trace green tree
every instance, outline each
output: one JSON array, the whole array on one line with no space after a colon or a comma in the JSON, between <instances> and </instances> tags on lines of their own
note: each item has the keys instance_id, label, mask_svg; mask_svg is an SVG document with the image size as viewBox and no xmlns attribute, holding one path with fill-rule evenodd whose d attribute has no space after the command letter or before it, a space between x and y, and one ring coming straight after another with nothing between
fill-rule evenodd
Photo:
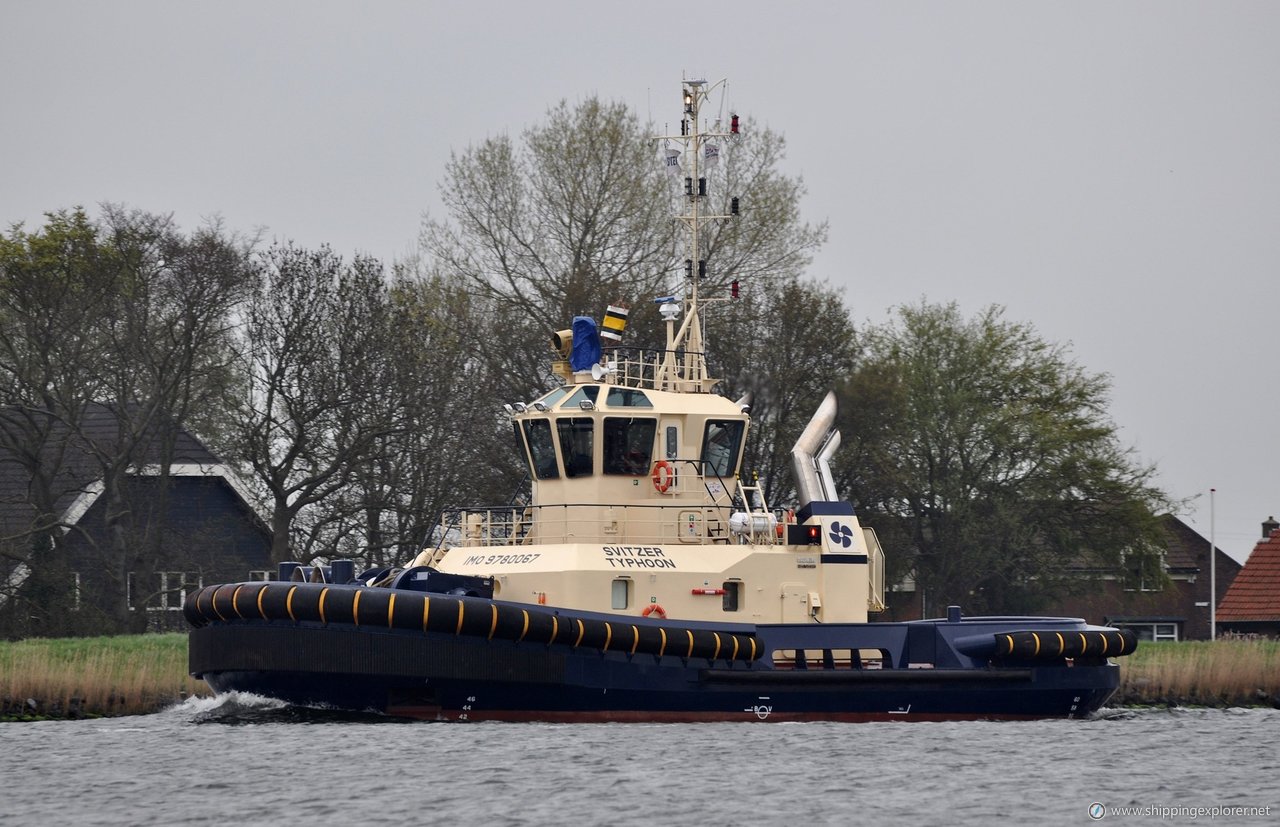
<instances>
[{"instance_id":1,"label":"green tree","mask_svg":"<svg viewBox=\"0 0 1280 827\"><path fill-rule=\"evenodd\" d=\"M1005 321L1000 307L990 307L966 320L955 305L922 304L900 308L894 321L862 331L860 364L841 387L842 426L846 447L837 458L840 480L867 522L878 529L894 564L891 580L909 572L925 596L925 611L934 615L953 602L972 612L1026 612L1069 585L1068 568L1083 565L1118 566L1123 558L1151 559L1159 553L1162 538L1156 516L1173 505L1154 482L1155 468L1141 463L1122 443L1107 413L1108 377L1086 371L1072 361L1064 347L1045 341L1028 325Z\"/></svg>"}]
</instances>

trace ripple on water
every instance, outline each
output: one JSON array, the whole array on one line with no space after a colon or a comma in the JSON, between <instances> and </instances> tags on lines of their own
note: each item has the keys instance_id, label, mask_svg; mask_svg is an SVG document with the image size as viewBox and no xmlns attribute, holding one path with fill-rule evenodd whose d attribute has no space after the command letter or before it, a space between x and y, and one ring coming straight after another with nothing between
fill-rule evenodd
<instances>
[{"instance_id":1,"label":"ripple on water","mask_svg":"<svg viewBox=\"0 0 1280 827\"><path fill-rule=\"evenodd\" d=\"M1084 721L839 724L433 724L292 707L251 696L191 699L157 715L99 721L0 724L1 824L273 824L291 820L377 824L479 822L496 825L684 823L818 825L884 821L990 825L992 818L1045 823L1088 823L1087 805L1272 806L1280 813L1274 733L1280 731L1280 710L1110 710Z\"/></svg>"}]
</instances>

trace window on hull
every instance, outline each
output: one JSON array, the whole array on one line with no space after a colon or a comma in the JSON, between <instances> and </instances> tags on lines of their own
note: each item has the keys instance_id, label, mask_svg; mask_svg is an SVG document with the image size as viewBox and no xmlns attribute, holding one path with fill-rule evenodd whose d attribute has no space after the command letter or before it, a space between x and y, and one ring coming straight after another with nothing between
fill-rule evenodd
<instances>
[{"instance_id":1,"label":"window on hull","mask_svg":"<svg viewBox=\"0 0 1280 827\"><path fill-rule=\"evenodd\" d=\"M741 593L742 581L724 581L723 586L722 609L726 612L736 612L740 610Z\"/></svg>"},{"instance_id":2,"label":"window on hull","mask_svg":"<svg viewBox=\"0 0 1280 827\"><path fill-rule=\"evenodd\" d=\"M639 418L605 417L603 426L604 474L643 476L649 472L657 425L656 420Z\"/></svg>"},{"instance_id":3,"label":"window on hull","mask_svg":"<svg viewBox=\"0 0 1280 827\"><path fill-rule=\"evenodd\" d=\"M624 610L630 608L630 580L623 578L612 580L611 593L611 608L615 610Z\"/></svg>"}]
</instances>

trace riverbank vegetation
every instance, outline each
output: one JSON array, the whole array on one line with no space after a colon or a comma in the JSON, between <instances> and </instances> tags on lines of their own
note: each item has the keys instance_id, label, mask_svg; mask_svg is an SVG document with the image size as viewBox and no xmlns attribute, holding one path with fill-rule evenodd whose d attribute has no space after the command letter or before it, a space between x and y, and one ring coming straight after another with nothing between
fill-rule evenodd
<instances>
[{"instance_id":1,"label":"riverbank vegetation","mask_svg":"<svg viewBox=\"0 0 1280 827\"><path fill-rule=\"evenodd\" d=\"M150 714L192 696L211 695L208 685L187 675L187 636L176 633L110 637L63 639L31 639L15 642L0 642L0 720L25 720ZM1120 659L1122 683L1111 705L1280 706L1280 640L1222 640L1215 642L1144 643L1133 656Z\"/></svg>"},{"instance_id":2,"label":"riverbank vegetation","mask_svg":"<svg viewBox=\"0 0 1280 827\"><path fill-rule=\"evenodd\" d=\"M144 714L154 712L192 695L210 695L207 685L187 675L187 635L178 633L89 638L33 639L0 643L0 720L25 720L49 718L73 718Z\"/></svg>"},{"instance_id":3,"label":"riverbank vegetation","mask_svg":"<svg viewBox=\"0 0 1280 827\"><path fill-rule=\"evenodd\" d=\"M1144 705L1148 704L1222 706L1280 705L1280 641L1260 639L1224 639L1216 641L1186 641L1174 643L1142 643L1133 655L1120 659L1122 683L1112 705Z\"/></svg>"}]
</instances>

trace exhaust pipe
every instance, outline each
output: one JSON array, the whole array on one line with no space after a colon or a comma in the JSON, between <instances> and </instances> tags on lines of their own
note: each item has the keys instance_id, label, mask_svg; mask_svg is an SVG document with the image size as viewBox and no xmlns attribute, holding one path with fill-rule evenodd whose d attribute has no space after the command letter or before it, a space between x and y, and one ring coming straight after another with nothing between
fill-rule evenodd
<instances>
[{"instance_id":1,"label":"exhaust pipe","mask_svg":"<svg viewBox=\"0 0 1280 827\"><path fill-rule=\"evenodd\" d=\"M831 480L828 460L840 443L838 433L830 435L837 412L837 403L835 393L829 391L793 447L791 454L795 478L798 508L802 509L813 501L834 499L834 485ZM822 456L814 458L819 451Z\"/></svg>"}]
</instances>

